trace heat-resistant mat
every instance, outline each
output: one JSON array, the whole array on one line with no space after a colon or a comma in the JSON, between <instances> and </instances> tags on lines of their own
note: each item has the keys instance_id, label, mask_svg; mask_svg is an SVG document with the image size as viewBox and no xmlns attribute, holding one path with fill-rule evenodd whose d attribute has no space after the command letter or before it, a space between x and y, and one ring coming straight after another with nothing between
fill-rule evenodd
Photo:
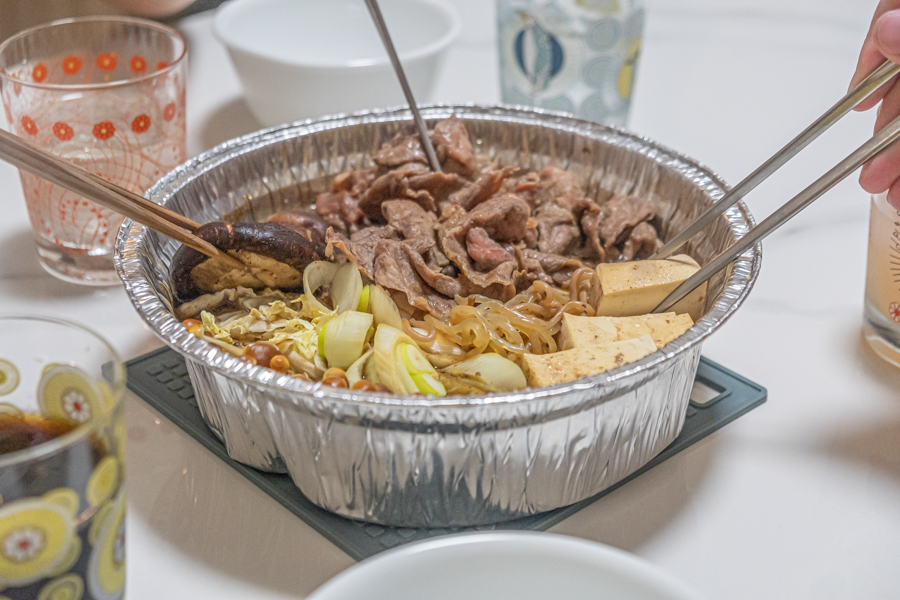
<instances>
[{"instance_id":1,"label":"heat-resistant mat","mask_svg":"<svg viewBox=\"0 0 900 600\"><path fill-rule=\"evenodd\" d=\"M466 530L545 530L604 496L766 401L766 389L705 358L701 359L682 432L668 447L638 471L595 496L570 506L548 512L495 525L472 528L447 528L421 529L385 527L346 519L317 507L296 488L288 475L265 473L238 463L229 457L223 444L206 425L199 412L183 358L171 349L163 348L127 362L128 387L164 416L173 422L228 464L356 560L360 560L404 543Z\"/></svg>"}]
</instances>

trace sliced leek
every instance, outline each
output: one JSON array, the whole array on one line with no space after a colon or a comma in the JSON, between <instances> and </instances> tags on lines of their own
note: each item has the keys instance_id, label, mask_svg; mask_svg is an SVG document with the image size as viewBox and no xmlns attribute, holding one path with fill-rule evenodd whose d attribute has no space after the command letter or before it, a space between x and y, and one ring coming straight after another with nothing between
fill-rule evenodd
<instances>
[{"instance_id":1,"label":"sliced leek","mask_svg":"<svg viewBox=\"0 0 900 600\"><path fill-rule=\"evenodd\" d=\"M359 301L356 309L360 312L369 312L368 310L371 286L372 285L365 285L362 290Z\"/></svg>"},{"instance_id":2,"label":"sliced leek","mask_svg":"<svg viewBox=\"0 0 900 600\"><path fill-rule=\"evenodd\" d=\"M444 373L456 378L463 379L473 386L485 391L500 392L508 392L525 388L527 384L525 376L521 368L514 362L495 353L485 353L464 361L459 362L444 369Z\"/></svg>"},{"instance_id":3,"label":"sliced leek","mask_svg":"<svg viewBox=\"0 0 900 600\"><path fill-rule=\"evenodd\" d=\"M348 262L337 269L332 280L331 293L332 303L336 311L340 314L350 310L356 310L359 304L362 291L362 279L358 269L353 263Z\"/></svg>"},{"instance_id":4,"label":"sliced leek","mask_svg":"<svg viewBox=\"0 0 900 600\"><path fill-rule=\"evenodd\" d=\"M315 297L315 292L324 285L332 282L339 267L333 263L325 261L316 261L307 266L304 270L303 275L304 294L312 307L323 314L332 312Z\"/></svg>"},{"instance_id":5,"label":"sliced leek","mask_svg":"<svg viewBox=\"0 0 900 600\"><path fill-rule=\"evenodd\" d=\"M346 372L346 376L348 380L348 386L352 387L357 382L364 378L365 370L368 362L374 351L371 349L364 353L361 357L354 362Z\"/></svg>"},{"instance_id":6,"label":"sliced leek","mask_svg":"<svg viewBox=\"0 0 900 600\"><path fill-rule=\"evenodd\" d=\"M402 331L402 320L398 309L395 303L387 292L382 287L375 285L369 286L369 298L368 300L369 310L373 315L376 326L384 324Z\"/></svg>"},{"instance_id":7,"label":"sliced leek","mask_svg":"<svg viewBox=\"0 0 900 600\"><path fill-rule=\"evenodd\" d=\"M345 311L329 321L320 333L323 355L329 367L336 367L346 370L362 355L369 329L372 324L372 315L355 311Z\"/></svg>"},{"instance_id":8,"label":"sliced leek","mask_svg":"<svg viewBox=\"0 0 900 600\"><path fill-rule=\"evenodd\" d=\"M429 395L443 396L447 394L444 387L436 377L436 371L411 338L398 329L385 324L377 326L374 342L374 352L373 357L379 381L385 385L395 393L421 393Z\"/></svg>"}]
</instances>

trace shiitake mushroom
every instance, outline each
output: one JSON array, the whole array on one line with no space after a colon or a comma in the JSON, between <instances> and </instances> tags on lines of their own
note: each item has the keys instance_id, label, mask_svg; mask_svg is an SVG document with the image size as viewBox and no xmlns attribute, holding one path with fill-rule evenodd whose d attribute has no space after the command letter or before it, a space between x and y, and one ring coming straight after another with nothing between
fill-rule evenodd
<instances>
[{"instance_id":1,"label":"shiitake mushroom","mask_svg":"<svg viewBox=\"0 0 900 600\"><path fill-rule=\"evenodd\" d=\"M175 299L181 304L201 295L239 286L260 289L267 287L287 291L301 291L303 286L302 274L305 267L312 262L324 259L325 245L314 236L315 241L294 230L275 222L255 223L234 223L212 222L200 227L193 233L233 256L246 265L247 269L239 270L183 245L174 255L171 265L171 275Z\"/></svg>"}]
</instances>

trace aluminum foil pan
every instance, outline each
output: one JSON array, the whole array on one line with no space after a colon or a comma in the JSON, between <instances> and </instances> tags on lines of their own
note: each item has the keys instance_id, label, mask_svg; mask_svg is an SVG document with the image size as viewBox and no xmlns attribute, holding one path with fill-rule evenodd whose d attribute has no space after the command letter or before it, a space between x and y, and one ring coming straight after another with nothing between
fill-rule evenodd
<instances>
[{"instance_id":1,"label":"aluminum foil pan","mask_svg":"<svg viewBox=\"0 0 900 600\"><path fill-rule=\"evenodd\" d=\"M134 307L159 337L185 357L203 416L234 459L265 471L287 471L301 491L319 506L351 518L390 525L431 527L488 524L569 505L596 494L635 471L668 445L681 431L703 341L741 305L759 272L760 249L751 249L711 282L707 312L687 334L638 362L573 382L519 393L447 398L396 397L323 387L242 362L189 334L173 315L168 270L177 243L127 220L118 236L116 265ZM310 200L330 186L331 177L348 169L371 165L369 154L399 131L413 131L409 110L389 109L330 117L272 128L229 141L181 165L158 182L147 196L201 222L230 218L255 219ZM682 227L725 192L726 184L709 170L679 154L633 134L561 114L521 108L437 104L421 111L431 123L455 114L465 122L477 150L504 164L540 169L552 165L576 171L585 179L588 192L601 198L610 192L636 194L652 201L665 222L664 236ZM741 203L720 218L687 249L702 264L747 232L754 220Z\"/></svg>"}]
</instances>

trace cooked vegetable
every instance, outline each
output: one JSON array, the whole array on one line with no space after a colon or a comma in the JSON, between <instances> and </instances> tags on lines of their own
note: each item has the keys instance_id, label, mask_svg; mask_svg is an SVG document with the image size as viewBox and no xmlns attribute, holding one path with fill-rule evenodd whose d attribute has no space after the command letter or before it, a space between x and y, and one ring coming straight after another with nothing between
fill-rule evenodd
<instances>
[{"instance_id":1,"label":"cooked vegetable","mask_svg":"<svg viewBox=\"0 0 900 600\"><path fill-rule=\"evenodd\" d=\"M370 296L371 284L364 286L360 296L359 302L357 308L358 312L368 312L369 300Z\"/></svg>"},{"instance_id":2,"label":"cooked vegetable","mask_svg":"<svg viewBox=\"0 0 900 600\"><path fill-rule=\"evenodd\" d=\"M276 354L269 362L269 368L283 373L287 373L290 367L290 362L287 357L281 354Z\"/></svg>"},{"instance_id":3,"label":"cooked vegetable","mask_svg":"<svg viewBox=\"0 0 900 600\"><path fill-rule=\"evenodd\" d=\"M319 368L312 362L308 360L298 352L292 351L288 351L286 356L294 370L304 374L317 380L323 376L323 370Z\"/></svg>"},{"instance_id":4,"label":"cooked vegetable","mask_svg":"<svg viewBox=\"0 0 900 600\"><path fill-rule=\"evenodd\" d=\"M247 347L245 355L253 359L258 366L269 367L271 361L275 356L280 354L279 349L274 344L265 342L256 342Z\"/></svg>"},{"instance_id":5,"label":"cooked vegetable","mask_svg":"<svg viewBox=\"0 0 900 600\"><path fill-rule=\"evenodd\" d=\"M374 360L379 382L384 383L393 393L420 393L439 396L446 396L446 390L436 376L436 371L411 338L398 329L382 323L376 330L374 345Z\"/></svg>"},{"instance_id":6,"label":"cooked vegetable","mask_svg":"<svg viewBox=\"0 0 900 600\"><path fill-rule=\"evenodd\" d=\"M374 284L366 287L369 289L369 299L368 303L370 310L374 317L375 325L385 324L398 330L402 330L402 320L398 308L387 292L381 287Z\"/></svg>"},{"instance_id":7,"label":"cooked vegetable","mask_svg":"<svg viewBox=\"0 0 900 600\"><path fill-rule=\"evenodd\" d=\"M514 362L495 353L487 353L457 363L445 369L443 373L465 380L471 385L482 390L492 392L507 392L521 389L527 386L526 378L521 368Z\"/></svg>"},{"instance_id":8,"label":"cooked vegetable","mask_svg":"<svg viewBox=\"0 0 900 600\"><path fill-rule=\"evenodd\" d=\"M358 381L363 380L364 373L366 365L373 353L373 349L369 349L358 359L351 366L346 373L349 385L353 387Z\"/></svg>"},{"instance_id":9,"label":"cooked vegetable","mask_svg":"<svg viewBox=\"0 0 900 600\"><path fill-rule=\"evenodd\" d=\"M184 320L182 324L189 332L195 335L202 337L203 335L203 330L202 323L195 319L190 318Z\"/></svg>"},{"instance_id":10,"label":"cooked vegetable","mask_svg":"<svg viewBox=\"0 0 900 600\"><path fill-rule=\"evenodd\" d=\"M349 386L348 379L344 370L337 368L329 368L324 374L322 381L323 385L341 388L348 388Z\"/></svg>"},{"instance_id":11,"label":"cooked vegetable","mask_svg":"<svg viewBox=\"0 0 900 600\"><path fill-rule=\"evenodd\" d=\"M171 270L174 294L179 303L187 302L201 295L239 286L255 289L274 288L285 290L300 289L301 275L307 265L324 257L324 244L312 242L302 235L277 223L229 223L215 222L203 225L196 230L194 234L233 256L246 265L246 269L241 270L209 257L187 246L182 246L173 257Z\"/></svg>"},{"instance_id":12,"label":"cooked vegetable","mask_svg":"<svg viewBox=\"0 0 900 600\"><path fill-rule=\"evenodd\" d=\"M303 272L303 285L304 295L306 299L317 312L324 313L331 311L315 297L315 292L321 287L332 282L339 267L333 263L325 261L317 261L309 265Z\"/></svg>"},{"instance_id":13,"label":"cooked vegetable","mask_svg":"<svg viewBox=\"0 0 900 600\"><path fill-rule=\"evenodd\" d=\"M347 311L328 321L321 331L320 338L321 351L329 367L348 368L362 355L364 346L373 320L372 315L355 311Z\"/></svg>"},{"instance_id":14,"label":"cooked vegetable","mask_svg":"<svg viewBox=\"0 0 900 600\"><path fill-rule=\"evenodd\" d=\"M337 269L334 275L330 294L336 311L340 314L348 310L354 310L358 307L363 286L361 277L358 268L352 263L346 263Z\"/></svg>"}]
</instances>

